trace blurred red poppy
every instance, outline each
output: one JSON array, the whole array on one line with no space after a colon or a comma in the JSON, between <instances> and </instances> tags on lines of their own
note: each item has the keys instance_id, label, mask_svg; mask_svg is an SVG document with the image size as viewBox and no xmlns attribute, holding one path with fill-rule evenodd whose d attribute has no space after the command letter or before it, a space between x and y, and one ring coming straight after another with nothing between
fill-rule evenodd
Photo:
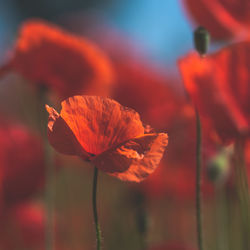
<instances>
[{"instance_id":1,"label":"blurred red poppy","mask_svg":"<svg viewBox=\"0 0 250 250\"><path fill-rule=\"evenodd\" d=\"M235 37L241 35L245 35L249 33L248 31L250 26L250 2L247 0L239 0L235 1L221 0L184 0L184 4L190 13L193 19L200 25L206 27L212 35L213 38L220 39L226 39L231 37Z\"/></svg>"},{"instance_id":2,"label":"blurred red poppy","mask_svg":"<svg viewBox=\"0 0 250 250\"><path fill-rule=\"evenodd\" d=\"M202 117L213 126L224 143L232 141L237 137L249 135L250 115L249 105L250 95L249 81L250 63L250 42L242 42L230 46L210 55L205 58L201 58L195 53L191 53L179 60L179 66L186 89L192 100L198 109Z\"/></svg>"},{"instance_id":3,"label":"blurred red poppy","mask_svg":"<svg viewBox=\"0 0 250 250\"><path fill-rule=\"evenodd\" d=\"M75 155L79 156L83 159L92 161L96 167L122 180L139 182L153 172L158 165L166 147L168 142L168 136L164 133L155 133L145 134L145 130L138 113L131 109L122 106L112 99L92 96L74 96L62 102L62 109L59 115L54 109L47 106L47 110L49 114L48 133L49 140L52 146L59 152L70 155Z\"/></svg>"},{"instance_id":4,"label":"blurred red poppy","mask_svg":"<svg viewBox=\"0 0 250 250\"><path fill-rule=\"evenodd\" d=\"M45 169L42 142L40 138L25 127L17 124L1 123L0 128L0 171L2 174L2 197L4 205L9 205L17 202L21 200L26 199L36 192L42 185L44 181Z\"/></svg>"},{"instance_id":5,"label":"blurred red poppy","mask_svg":"<svg viewBox=\"0 0 250 250\"><path fill-rule=\"evenodd\" d=\"M56 92L60 97L65 98L77 94L83 94L108 95L112 84L114 80L114 76L111 64L104 52L91 42L83 38L72 35L49 23L38 20L31 20L24 23L20 29L18 39L10 60L2 69L5 74L7 70L17 72L36 85L40 86L44 86Z\"/></svg>"},{"instance_id":6,"label":"blurred red poppy","mask_svg":"<svg viewBox=\"0 0 250 250\"><path fill-rule=\"evenodd\" d=\"M7 210L1 218L0 239L0 245L1 249L15 250L16 249L32 249L43 250L45 243L45 213L44 208L40 204L26 203L20 203Z\"/></svg>"}]
</instances>

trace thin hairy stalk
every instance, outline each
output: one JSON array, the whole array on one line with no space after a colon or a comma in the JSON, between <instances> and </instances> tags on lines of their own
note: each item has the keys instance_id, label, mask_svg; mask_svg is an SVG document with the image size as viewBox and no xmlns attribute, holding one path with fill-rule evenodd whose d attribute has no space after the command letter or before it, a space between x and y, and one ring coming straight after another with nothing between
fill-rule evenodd
<instances>
[{"instance_id":1,"label":"thin hairy stalk","mask_svg":"<svg viewBox=\"0 0 250 250\"><path fill-rule=\"evenodd\" d=\"M98 170L95 166L94 171L93 184L92 197L93 213L95 226L96 234L96 241L97 245L96 249L99 250L101 250L101 232L99 223L98 219L97 206L96 202L97 198L97 190L98 174Z\"/></svg>"}]
</instances>

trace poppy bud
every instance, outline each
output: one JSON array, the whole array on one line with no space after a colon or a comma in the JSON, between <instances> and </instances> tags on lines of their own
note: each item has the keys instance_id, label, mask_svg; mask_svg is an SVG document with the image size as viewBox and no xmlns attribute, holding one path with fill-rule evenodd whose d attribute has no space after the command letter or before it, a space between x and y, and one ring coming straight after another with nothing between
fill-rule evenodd
<instances>
[{"instance_id":1,"label":"poppy bud","mask_svg":"<svg viewBox=\"0 0 250 250\"><path fill-rule=\"evenodd\" d=\"M218 154L211 158L207 165L207 175L209 179L213 182L219 182L224 180L227 176L229 172L230 166L230 161L232 154L232 147L230 146L220 151Z\"/></svg>"},{"instance_id":2,"label":"poppy bud","mask_svg":"<svg viewBox=\"0 0 250 250\"><path fill-rule=\"evenodd\" d=\"M207 173L208 177L212 182L216 182L222 180L220 179L224 179L224 176L227 169L226 170L227 160L225 158L220 156L221 157L216 157L209 162L208 164Z\"/></svg>"},{"instance_id":3,"label":"poppy bud","mask_svg":"<svg viewBox=\"0 0 250 250\"><path fill-rule=\"evenodd\" d=\"M200 26L194 32L194 42L195 48L200 55L203 56L207 53L210 41L210 35L209 33L204 27Z\"/></svg>"}]
</instances>

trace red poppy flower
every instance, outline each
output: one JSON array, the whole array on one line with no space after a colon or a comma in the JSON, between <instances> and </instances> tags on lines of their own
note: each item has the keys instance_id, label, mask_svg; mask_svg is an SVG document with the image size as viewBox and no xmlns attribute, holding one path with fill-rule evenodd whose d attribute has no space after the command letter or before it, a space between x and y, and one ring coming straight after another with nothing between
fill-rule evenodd
<instances>
[{"instance_id":1,"label":"red poppy flower","mask_svg":"<svg viewBox=\"0 0 250 250\"><path fill-rule=\"evenodd\" d=\"M42 21L32 20L23 24L20 30L17 42L10 60L1 71L11 70L17 72L35 84L40 85L44 85L51 89L64 98L77 94L88 93L86 94L106 95L109 93L109 89L113 82L114 78L112 67L110 62L106 55L93 43L85 39L70 34L51 24Z\"/></svg>"},{"instance_id":2,"label":"red poppy flower","mask_svg":"<svg viewBox=\"0 0 250 250\"><path fill-rule=\"evenodd\" d=\"M184 2L191 15L198 24L203 26L207 28L214 38L220 39L224 39L244 33L248 33L250 25L250 2L247 0L239 0L235 1L221 0L185 0Z\"/></svg>"},{"instance_id":3,"label":"red poppy flower","mask_svg":"<svg viewBox=\"0 0 250 250\"><path fill-rule=\"evenodd\" d=\"M144 121L152 125L156 131L167 131L174 139L169 142L167 156L163 158L159 168L146 180L140 185L131 186L134 188L139 188L151 197L160 197L168 195L174 198L194 198L195 190L195 116L192 107L188 104L181 85L176 78L170 76L162 66L151 61L137 49L135 45L120 34L106 27L100 30L98 25L98 32L95 32L96 29L91 27L91 31L92 35L98 43L108 54L112 60L114 68L116 71L117 83L114 87L113 98L123 105L125 105L138 111ZM206 181L203 187L210 192L211 188ZM105 33L110 35L103 39Z\"/></svg>"},{"instance_id":4,"label":"red poppy flower","mask_svg":"<svg viewBox=\"0 0 250 250\"><path fill-rule=\"evenodd\" d=\"M44 209L40 204L26 203L20 203L10 208L5 212L1 218L2 225L0 231L0 245L1 249L6 249L10 250L19 249L44 249L45 235L45 213Z\"/></svg>"},{"instance_id":5,"label":"red poppy flower","mask_svg":"<svg viewBox=\"0 0 250 250\"><path fill-rule=\"evenodd\" d=\"M188 93L198 109L201 115L214 126L218 134L224 141L224 142L232 140L238 136L249 134L250 116L249 104L250 96L249 80L250 64L250 42L242 42L237 44L232 45L206 57L207 58L201 58L195 53L191 53L179 60L179 66L182 76L184 84Z\"/></svg>"},{"instance_id":6,"label":"red poppy flower","mask_svg":"<svg viewBox=\"0 0 250 250\"><path fill-rule=\"evenodd\" d=\"M2 175L2 181L1 186L4 205L8 205L27 198L29 197L41 187L44 180L45 168L43 157L43 150L42 143L39 137L30 132L27 128L17 124L1 124L0 129L0 172Z\"/></svg>"},{"instance_id":7,"label":"red poppy flower","mask_svg":"<svg viewBox=\"0 0 250 250\"><path fill-rule=\"evenodd\" d=\"M76 96L67 99L60 104L63 106L59 115L54 109L47 106L47 110L49 114L48 133L49 140L52 146L59 152L66 154L79 156L83 159L92 161L96 167L122 180L139 182L153 172L158 165L168 142L168 136L164 133L157 133L145 134L145 130L138 114L133 110L122 106L112 99L92 96Z\"/></svg>"},{"instance_id":8,"label":"red poppy flower","mask_svg":"<svg viewBox=\"0 0 250 250\"><path fill-rule=\"evenodd\" d=\"M174 139L169 142L168 149L168 155L163 158L159 168L142 183L142 185L133 187L142 189L145 194L153 198L167 195L178 199L189 198L193 198L195 193L195 147L196 143L195 120L195 115L190 104L188 104L181 85L175 77L170 77L166 72L161 69L161 66L151 62L135 48L131 42L121 38L118 34L113 34L112 39L105 42L103 47L108 53L113 61L114 67L117 73L118 83L115 85L113 97L122 104L134 109L139 112L144 121L152 125L156 131L166 130ZM206 193L211 193L211 185L204 181L204 188ZM206 134L206 138L211 136L211 131ZM102 46L103 39L99 42ZM204 154L207 154L207 150L205 150ZM102 33L108 33L108 30Z\"/></svg>"}]
</instances>

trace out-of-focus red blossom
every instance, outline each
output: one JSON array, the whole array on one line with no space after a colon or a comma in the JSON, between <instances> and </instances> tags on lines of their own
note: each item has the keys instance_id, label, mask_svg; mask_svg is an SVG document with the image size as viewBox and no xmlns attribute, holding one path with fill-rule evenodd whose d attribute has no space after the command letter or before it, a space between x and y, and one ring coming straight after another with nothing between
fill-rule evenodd
<instances>
[{"instance_id":1,"label":"out-of-focus red blossom","mask_svg":"<svg viewBox=\"0 0 250 250\"><path fill-rule=\"evenodd\" d=\"M1 70L5 72L10 70L17 72L36 85L48 87L64 98L74 95L83 93L87 94L104 95L109 95L110 88L114 81L114 75L110 61L103 51L91 42L84 38L75 36L64 31L52 24L39 20L31 20L24 23L20 29L18 38L10 60Z\"/></svg>"},{"instance_id":2,"label":"out-of-focus red blossom","mask_svg":"<svg viewBox=\"0 0 250 250\"><path fill-rule=\"evenodd\" d=\"M40 138L24 126L17 124L1 122L0 127L0 171L2 178L1 184L2 192L2 197L4 205L9 205L29 197L37 191L42 185L44 181L45 169L42 142Z\"/></svg>"},{"instance_id":3,"label":"out-of-focus red blossom","mask_svg":"<svg viewBox=\"0 0 250 250\"><path fill-rule=\"evenodd\" d=\"M222 140L225 143L232 141L237 137L249 135L250 115L249 103L250 97L249 77L250 67L250 42L244 41L227 47L213 54L209 55L204 58L200 58L197 53L191 53L179 60L179 66L186 89L192 100L198 109L202 117L207 119L215 129Z\"/></svg>"},{"instance_id":4,"label":"out-of-focus red blossom","mask_svg":"<svg viewBox=\"0 0 250 250\"><path fill-rule=\"evenodd\" d=\"M192 248L182 244L178 243L170 243L166 244L152 247L151 246L150 250L195 250L195 248Z\"/></svg>"},{"instance_id":5,"label":"out-of-focus red blossom","mask_svg":"<svg viewBox=\"0 0 250 250\"><path fill-rule=\"evenodd\" d=\"M48 137L51 144L58 152L65 154L78 156L85 160L91 161L99 169L122 180L138 182L144 179L156 169L161 159L168 142L168 136L164 133L146 133L145 129L141 121L138 113L131 109L124 107L114 100L107 98L92 96L75 96L67 99L61 103L62 107L60 114L51 107L46 107L49 114L48 133Z\"/></svg>"},{"instance_id":6,"label":"out-of-focus red blossom","mask_svg":"<svg viewBox=\"0 0 250 250\"><path fill-rule=\"evenodd\" d=\"M0 245L1 249L15 250L16 249L32 249L43 250L45 243L45 213L44 209L41 205L37 204L27 203L21 203L14 206L5 211L1 216L0 241Z\"/></svg>"},{"instance_id":7,"label":"out-of-focus red blossom","mask_svg":"<svg viewBox=\"0 0 250 250\"><path fill-rule=\"evenodd\" d=\"M227 39L231 37L236 37L249 34L250 24L250 2L247 0L239 0L235 1L223 0L183 0L185 6L188 10L192 18L200 25L206 27L215 39Z\"/></svg>"}]
</instances>

